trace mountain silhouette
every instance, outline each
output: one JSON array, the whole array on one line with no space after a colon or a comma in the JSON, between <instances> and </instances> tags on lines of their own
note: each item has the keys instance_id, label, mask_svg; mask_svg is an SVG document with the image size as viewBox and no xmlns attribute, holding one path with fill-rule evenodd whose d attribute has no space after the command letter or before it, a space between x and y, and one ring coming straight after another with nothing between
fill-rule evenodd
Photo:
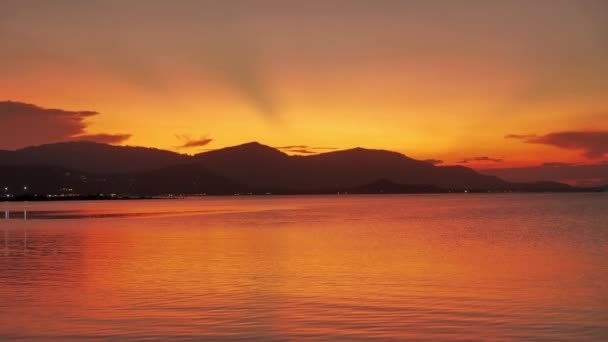
<instances>
[{"instance_id":1,"label":"mountain silhouette","mask_svg":"<svg viewBox=\"0 0 608 342\"><path fill-rule=\"evenodd\" d=\"M246 191L247 187L211 173L198 164L183 164L155 170L105 175L94 174L78 171L73 171L61 167L24 165L0 165L0 179L2 187L0 193L10 193L17 196L36 193L41 194L105 194L142 195L150 196L168 194L195 194L226 195Z\"/></svg>"},{"instance_id":2,"label":"mountain silhouette","mask_svg":"<svg viewBox=\"0 0 608 342\"><path fill-rule=\"evenodd\" d=\"M188 156L169 151L152 148L124 146L117 146L84 141L75 141L50 144L28 147L14 151L0 151L0 163L16 165L53 165L86 172L102 174L111 173L124 173L151 170L189 162Z\"/></svg>"},{"instance_id":3,"label":"mountain silhouette","mask_svg":"<svg viewBox=\"0 0 608 342\"><path fill-rule=\"evenodd\" d=\"M0 186L9 187L13 193L23 192L23 186L27 185L30 192L45 193L55 193L68 190L84 194L111 193L141 195L177 194L290 193L396 193L462 191L571 191L571 186L553 182L533 183L511 183L494 176L484 175L463 166L435 166L427 162L416 160L396 152L358 148L306 156L291 156L271 147L255 142L201 153L191 156L152 148L117 146L88 142L67 142L30 147L14 151L0 151Z\"/></svg>"},{"instance_id":4,"label":"mountain silhouette","mask_svg":"<svg viewBox=\"0 0 608 342\"><path fill-rule=\"evenodd\" d=\"M104 192L122 193L144 195L159 195L171 193L184 194L232 194L246 191L247 187L243 185L212 173L207 170L198 164L185 164L172 166L156 170L136 172L138 173L113 175L108 177L108 183L103 185Z\"/></svg>"},{"instance_id":5,"label":"mountain silhouette","mask_svg":"<svg viewBox=\"0 0 608 342\"><path fill-rule=\"evenodd\" d=\"M507 183L497 177L482 175L471 169L459 166L447 167L438 167L426 162L415 160L396 152L358 148L340 151L336 151L307 156L290 156L270 147L255 142L194 155L195 160L213 172L257 188L278 188L296 191L311 191L325 189L343 190L369 183L381 179L386 179L399 184L418 184L433 185L444 188L464 189L473 188L493 188L503 186Z\"/></svg>"},{"instance_id":6,"label":"mountain silhouette","mask_svg":"<svg viewBox=\"0 0 608 342\"><path fill-rule=\"evenodd\" d=\"M89 176L82 173L74 172L62 167L34 165L0 165L0 194L4 194L9 193L15 195L20 195L34 191L45 194L66 193L73 192L69 190L76 188L83 193L95 193L96 189L90 185Z\"/></svg>"},{"instance_id":7,"label":"mountain silhouette","mask_svg":"<svg viewBox=\"0 0 608 342\"><path fill-rule=\"evenodd\" d=\"M256 188L285 188L286 182L286 174L291 170L290 165L291 157L273 148L255 142L240 145L206 152L195 155L193 159L213 172L242 183L247 184Z\"/></svg>"}]
</instances>

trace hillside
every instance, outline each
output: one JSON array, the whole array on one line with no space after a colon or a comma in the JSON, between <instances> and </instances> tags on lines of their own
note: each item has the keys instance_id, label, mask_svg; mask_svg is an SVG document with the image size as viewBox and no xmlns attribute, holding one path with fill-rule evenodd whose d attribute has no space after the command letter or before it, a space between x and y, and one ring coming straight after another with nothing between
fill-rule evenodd
<instances>
[{"instance_id":1,"label":"hillside","mask_svg":"<svg viewBox=\"0 0 608 342\"><path fill-rule=\"evenodd\" d=\"M392 193L415 192L477 191L571 191L576 189L564 184L553 182L531 182L513 183L504 181L496 176L484 175L463 166L450 166L438 167L426 162L413 159L396 152L358 148L306 156L291 156L271 147L255 142L211 151L190 156L152 148L116 146L87 142L70 142L29 147L15 151L0 151L0 174L2 185L15 191L27 184L30 190L42 193L54 193L70 189L75 192L90 194L107 193L152 195L170 193L192 194L196 193L227 194L247 192L260 193L328 193L343 192L376 193L384 191Z\"/></svg>"}]
</instances>

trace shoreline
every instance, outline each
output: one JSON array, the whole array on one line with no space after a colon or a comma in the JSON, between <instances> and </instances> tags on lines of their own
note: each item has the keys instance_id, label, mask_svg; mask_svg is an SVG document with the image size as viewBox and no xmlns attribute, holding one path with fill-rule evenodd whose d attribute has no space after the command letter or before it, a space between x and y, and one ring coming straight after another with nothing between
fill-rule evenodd
<instances>
[{"instance_id":1,"label":"shoreline","mask_svg":"<svg viewBox=\"0 0 608 342\"><path fill-rule=\"evenodd\" d=\"M0 201L7 202L45 202L68 201L115 201L138 200L173 200L212 197L276 197L305 196L363 196L408 195L454 195L485 194L489 195L498 194L549 194L592 193L602 193L607 191L604 189L577 189L568 191L452 191L430 192L377 192L361 193L339 192L291 193L248 193L226 194L206 194L202 195L192 194L183 194L170 196L166 195L134 196L125 195L115 196L96 195L74 196L51 196L47 195L15 196L1 199Z\"/></svg>"}]
</instances>

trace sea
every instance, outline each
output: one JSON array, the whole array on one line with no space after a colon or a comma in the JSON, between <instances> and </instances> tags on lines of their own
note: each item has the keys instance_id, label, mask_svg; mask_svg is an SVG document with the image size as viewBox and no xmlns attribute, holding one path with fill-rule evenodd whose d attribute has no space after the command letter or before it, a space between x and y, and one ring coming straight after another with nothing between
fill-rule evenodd
<instances>
[{"instance_id":1,"label":"sea","mask_svg":"<svg viewBox=\"0 0 608 342\"><path fill-rule=\"evenodd\" d=\"M608 193L512 194L448 194L200 197L179 199L27 202L0 202L0 340L116 340L301 341L305 340L452 341L531 341L608 341Z\"/></svg>"}]
</instances>

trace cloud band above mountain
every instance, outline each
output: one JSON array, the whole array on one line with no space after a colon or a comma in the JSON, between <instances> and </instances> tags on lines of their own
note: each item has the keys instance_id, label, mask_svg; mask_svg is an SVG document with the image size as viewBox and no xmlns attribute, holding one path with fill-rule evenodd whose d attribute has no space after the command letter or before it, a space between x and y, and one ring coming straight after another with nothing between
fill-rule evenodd
<instances>
[{"instance_id":1,"label":"cloud band above mountain","mask_svg":"<svg viewBox=\"0 0 608 342\"><path fill-rule=\"evenodd\" d=\"M45 108L26 103L9 101L0 101L0 149L16 149L28 146L70 140L84 140L112 144L122 143L130 138L131 134L111 134L107 133L93 134L87 133L88 119L100 114L94 111L72 111L60 109Z\"/></svg>"},{"instance_id":2,"label":"cloud band above mountain","mask_svg":"<svg viewBox=\"0 0 608 342\"><path fill-rule=\"evenodd\" d=\"M608 131L564 131L551 133L544 135L529 135L509 134L504 137L508 139L518 139L531 144L541 144L548 145L564 149L575 150L581 151L585 157L592 159L603 158L608 152Z\"/></svg>"}]
</instances>

